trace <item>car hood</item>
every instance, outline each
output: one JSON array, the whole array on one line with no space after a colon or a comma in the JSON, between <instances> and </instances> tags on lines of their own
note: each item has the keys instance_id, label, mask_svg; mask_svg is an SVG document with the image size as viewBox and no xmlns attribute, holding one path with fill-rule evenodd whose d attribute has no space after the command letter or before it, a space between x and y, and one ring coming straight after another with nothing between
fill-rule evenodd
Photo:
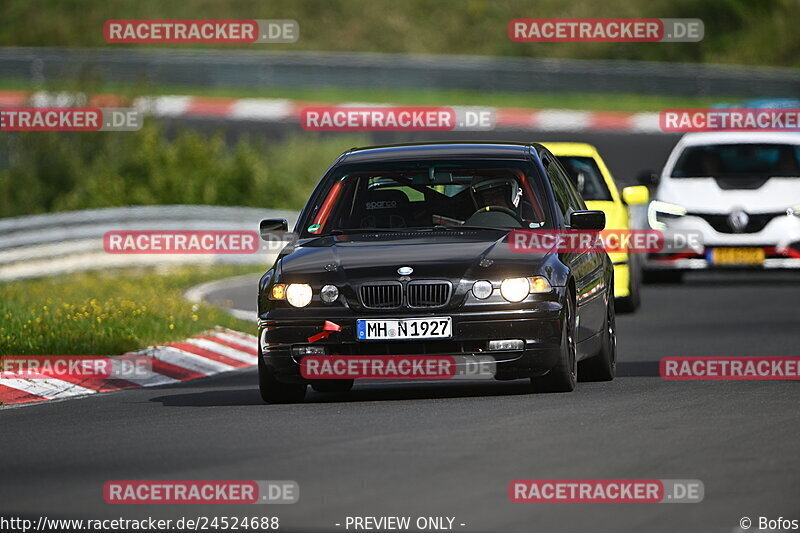
<instances>
[{"instance_id":1,"label":"car hood","mask_svg":"<svg viewBox=\"0 0 800 533\"><path fill-rule=\"evenodd\" d=\"M800 204L800 178L783 178L776 177L767 179L759 188L742 189L738 188L722 188L716 178L689 178L667 179L661 182L655 199L681 205L690 212L711 213L728 213L735 209L740 208L752 213L762 213L783 211L790 207Z\"/></svg>"},{"instance_id":2,"label":"car hood","mask_svg":"<svg viewBox=\"0 0 800 533\"><path fill-rule=\"evenodd\" d=\"M550 254L512 252L508 244L508 234L491 231L450 231L437 234L416 232L324 237L300 243L280 260L280 276L286 282L308 280L334 273L337 278L343 281L389 280L401 278L397 268L410 266L413 270L411 279L447 279L455 282L462 279L479 279L538 273L542 263Z\"/></svg>"}]
</instances>

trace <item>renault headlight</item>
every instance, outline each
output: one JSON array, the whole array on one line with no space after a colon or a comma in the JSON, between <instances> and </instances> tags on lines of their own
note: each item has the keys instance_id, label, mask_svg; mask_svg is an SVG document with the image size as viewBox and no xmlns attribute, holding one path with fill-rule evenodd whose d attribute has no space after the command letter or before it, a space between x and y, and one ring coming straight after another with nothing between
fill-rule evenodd
<instances>
[{"instance_id":1,"label":"renault headlight","mask_svg":"<svg viewBox=\"0 0 800 533\"><path fill-rule=\"evenodd\" d=\"M648 220L650 227L656 230L662 230L666 229L665 220L677 218L681 217L687 214L687 209L679 205L661 201L652 201L648 207Z\"/></svg>"}]
</instances>

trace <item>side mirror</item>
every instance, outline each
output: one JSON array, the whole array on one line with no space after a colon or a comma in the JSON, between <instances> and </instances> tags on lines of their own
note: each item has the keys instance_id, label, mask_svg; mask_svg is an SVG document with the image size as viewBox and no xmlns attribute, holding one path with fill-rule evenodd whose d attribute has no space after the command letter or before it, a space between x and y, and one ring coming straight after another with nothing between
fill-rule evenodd
<instances>
[{"instance_id":1,"label":"side mirror","mask_svg":"<svg viewBox=\"0 0 800 533\"><path fill-rule=\"evenodd\" d=\"M605 229L606 219L604 211L595 210L573 211L569 216L568 223L570 229L585 230L601 230Z\"/></svg>"},{"instance_id":2,"label":"side mirror","mask_svg":"<svg viewBox=\"0 0 800 533\"><path fill-rule=\"evenodd\" d=\"M288 223L286 219L262 219L259 227L261 238L266 241L271 241L275 233L286 233L288 230Z\"/></svg>"},{"instance_id":3,"label":"side mirror","mask_svg":"<svg viewBox=\"0 0 800 533\"><path fill-rule=\"evenodd\" d=\"M652 186L654 187L658 185L660 180L660 174L656 173L651 170L640 171L636 178L637 182L644 186Z\"/></svg>"},{"instance_id":4,"label":"side mirror","mask_svg":"<svg viewBox=\"0 0 800 533\"><path fill-rule=\"evenodd\" d=\"M649 191L647 187L639 185L641 186L631 186L623 188L622 193L622 200L628 205L635 205L646 204L649 199Z\"/></svg>"}]
</instances>

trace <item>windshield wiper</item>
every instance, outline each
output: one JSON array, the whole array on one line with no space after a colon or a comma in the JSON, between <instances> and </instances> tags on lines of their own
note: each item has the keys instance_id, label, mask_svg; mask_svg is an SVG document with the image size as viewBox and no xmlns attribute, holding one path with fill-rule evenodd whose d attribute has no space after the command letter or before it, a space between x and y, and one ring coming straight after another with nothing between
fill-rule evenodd
<instances>
[{"instance_id":1,"label":"windshield wiper","mask_svg":"<svg viewBox=\"0 0 800 533\"><path fill-rule=\"evenodd\" d=\"M379 233L395 233L418 232L428 232L446 230L482 230L505 231L509 231L517 228L503 228L487 226L462 226L453 226L435 225L437 226L425 227L391 228L362 228L340 229L331 230L328 234L314 235L314 238L343 235Z\"/></svg>"},{"instance_id":2,"label":"windshield wiper","mask_svg":"<svg viewBox=\"0 0 800 533\"><path fill-rule=\"evenodd\" d=\"M338 229L332 230L328 233L323 235L319 235L319 237L326 236L332 236L352 234L371 233L393 233L401 231L406 231L408 228L353 228L351 229Z\"/></svg>"},{"instance_id":3,"label":"windshield wiper","mask_svg":"<svg viewBox=\"0 0 800 533\"><path fill-rule=\"evenodd\" d=\"M437 226L436 229L461 230L485 230L504 231L508 231L519 228L505 228L488 226L470 225L458 225L456 226Z\"/></svg>"}]
</instances>

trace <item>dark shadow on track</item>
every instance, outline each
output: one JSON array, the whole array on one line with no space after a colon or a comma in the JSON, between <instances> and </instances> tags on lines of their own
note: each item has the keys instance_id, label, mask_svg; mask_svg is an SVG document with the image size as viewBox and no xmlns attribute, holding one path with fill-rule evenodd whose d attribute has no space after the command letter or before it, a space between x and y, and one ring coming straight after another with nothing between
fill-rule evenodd
<instances>
[{"instance_id":1,"label":"dark shadow on track","mask_svg":"<svg viewBox=\"0 0 800 533\"><path fill-rule=\"evenodd\" d=\"M659 361L638 361L636 362L617 362L617 377L659 377Z\"/></svg>"},{"instance_id":2,"label":"dark shadow on track","mask_svg":"<svg viewBox=\"0 0 800 533\"><path fill-rule=\"evenodd\" d=\"M730 287L741 286L744 282L748 285L769 285L777 287L784 285L792 286L800 284L800 273L792 270L771 271L738 269L732 269L723 271L708 271L686 272L682 283L645 284L647 288L654 287L680 287L681 285L719 287Z\"/></svg>"},{"instance_id":3,"label":"dark shadow on track","mask_svg":"<svg viewBox=\"0 0 800 533\"><path fill-rule=\"evenodd\" d=\"M406 383L367 383L358 385L348 393L318 393L310 389L303 403L387 401L455 398L522 395L531 394L530 384L524 380L519 382L463 383L453 383L445 382L430 384ZM164 395L149 400L169 407L211 407L257 405L264 404L254 382L252 389L231 389Z\"/></svg>"},{"instance_id":4,"label":"dark shadow on track","mask_svg":"<svg viewBox=\"0 0 800 533\"><path fill-rule=\"evenodd\" d=\"M527 379L502 382L493 381L427 382L391 382L371 380L360 383L349 393L318 393L310 388L304 402L308 404L337 402L342 403L361 402L421 400L536 395ZM217 407L263 405L252 372L237 376L235 387L197 392L184 392L159 396L150 400L168 407ZM659 375L657 362L642 362L618 363L618 377L655 377ZM582 383L577 390L589 386L611 386L611 383Z\"/></svg>"},{"instance_id":5,"label":"dark shadow on track","mask_svg":"<svg viewBox=\"0 0 800 533\"><path fill-rule=\"evenodd\" d=\"M693 286L740 286L744 283L748 285L770 285L774 286L787 285L800 285L800 272L792 271L734 270L727 271L688 272L683 280L685 284Z\"/></svg>"},{"instance_id":6,"label":"dark shadow on track","mask_svg":"<svg viewBox=\"0 0 800 533\"><path fill-rule=\"evenodd\" d=\"M166 407L224 407L254 405L264 404L256 387L252 389L223 389L211 391L166 395L151 399L150 402L159 402Z\"/></svg>"}]
</instances>

